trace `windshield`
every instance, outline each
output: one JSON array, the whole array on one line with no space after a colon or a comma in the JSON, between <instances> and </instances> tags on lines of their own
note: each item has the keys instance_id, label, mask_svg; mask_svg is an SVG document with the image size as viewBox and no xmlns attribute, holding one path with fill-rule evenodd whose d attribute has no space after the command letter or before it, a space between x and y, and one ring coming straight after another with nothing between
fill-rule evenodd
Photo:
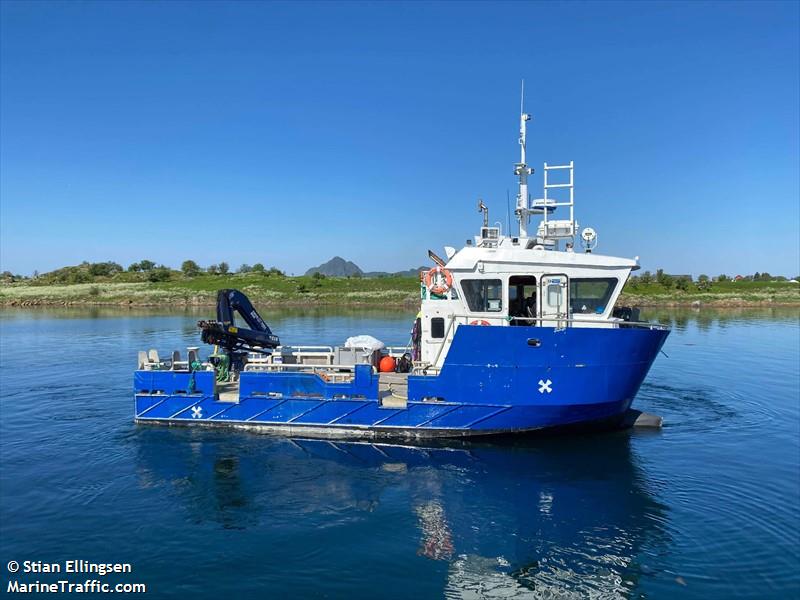
<instances>
[{"instance_id":1,"label":"windshield","mask_svg":"<svg viewBox=\"0 0 800 600\"><path fill-rule=\"evenodd\" d=\"M618 282L618 278L574 278L570 280L570 304L573 314L601 314L605 312L609 300Z\"/></svg>"}]
</instances>

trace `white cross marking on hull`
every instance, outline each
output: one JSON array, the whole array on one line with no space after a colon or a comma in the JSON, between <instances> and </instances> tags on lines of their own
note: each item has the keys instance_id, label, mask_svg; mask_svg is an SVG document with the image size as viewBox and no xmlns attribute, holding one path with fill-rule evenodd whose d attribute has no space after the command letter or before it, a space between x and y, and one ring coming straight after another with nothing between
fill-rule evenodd
<instances>
[{"instance_id":1,"label":"white cross marking on hull","mask_svg":"<svg viewBox=\"0 0 800 600\"><path fill-rule=\"evenodd\" d=\"M202 418L202 407L196 406L191 408L191 414L192 418Z\"/></svg>"},{"instance_id":2,"label":"white cross marking on hull","mask_svg":"<svg viewBox=\"0 0 800 600\"><path fill-rule=\"evenodd\" d=\"M539 385L539 393L552 393L552 387L551 387L553 382L549 379L545 381L540 379L538 383Z\"/></svg>"}]
</instances>

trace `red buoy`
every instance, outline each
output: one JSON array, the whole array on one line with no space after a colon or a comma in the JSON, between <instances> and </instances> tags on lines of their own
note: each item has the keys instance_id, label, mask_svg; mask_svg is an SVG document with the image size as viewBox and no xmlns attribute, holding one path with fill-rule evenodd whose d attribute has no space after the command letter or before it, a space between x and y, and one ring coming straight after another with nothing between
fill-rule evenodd
<instances>
[{"instance_id":1,"label":"red buoy","mask_svg":"<svg viewBox=\"0 0 800 600\"><path fill-rule=\"evenodd\" d=\"M384 356L379 363L379 371L384 373L389 372L395 372L396 366L396 360L391 356Z\"/></svg>"}]
</instances>

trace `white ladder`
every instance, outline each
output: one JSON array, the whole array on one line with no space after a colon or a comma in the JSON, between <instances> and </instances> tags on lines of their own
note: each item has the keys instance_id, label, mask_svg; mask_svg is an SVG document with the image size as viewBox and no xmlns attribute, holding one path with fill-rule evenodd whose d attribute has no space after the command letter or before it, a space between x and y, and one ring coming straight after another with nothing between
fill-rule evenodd
<instances>
[{"instance_id":1,"label":"white ladder","mask_svg":"<svg viewBox=\"0 0 800 600\"><path fill-rule=\"evenodd\" d=\"M543 217L538 229L537 236L546 240L572 239L574 243L577 227L574 216L574 162L565 165L548 165L545 161L543 170L544 188L544 198L534 202L534 208L541 204ZM550 172L558 170L569 170L569 180L565 183L552 183L548 176ZM551 206L553 210L558 207L569 207L569 219L548 219L548 215L551 211ZM567 188L569 194L568 199L548 198L548 191Z\"/></svg>"}]
</instances>

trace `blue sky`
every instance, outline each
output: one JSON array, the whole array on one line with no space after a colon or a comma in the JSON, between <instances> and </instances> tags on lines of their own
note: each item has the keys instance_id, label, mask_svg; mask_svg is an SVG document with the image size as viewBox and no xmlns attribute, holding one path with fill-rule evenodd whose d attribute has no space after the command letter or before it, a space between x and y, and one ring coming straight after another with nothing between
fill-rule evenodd
<instances>
[{"instance_id":1,"label":"blue sky","mask_svg":"<svg viewBox=\"0 0 800 600\"><path fill-rule=\"evenodd\" d=\"M461 244L479 228L478 196L490 206L492 220L506 221L506 189L514 196L520 78L526 79L526 110L534 116L529 128L529 163L538 169L530 184L533 197L541 195L541 162L575 161L577 217L599 232L599 253L641 257L642 267L677 273L770 273L796 276L800 270L799 3L416 3L2 2L0 7L0 269L28 273L86 261L112 260L125 264L145 258L175 266L188 257L204 265L224 260L233 265L260 262L298 273L338 254L369 270L399 270L426 263L426 249Z\"/></svg>"}]
</instances>

